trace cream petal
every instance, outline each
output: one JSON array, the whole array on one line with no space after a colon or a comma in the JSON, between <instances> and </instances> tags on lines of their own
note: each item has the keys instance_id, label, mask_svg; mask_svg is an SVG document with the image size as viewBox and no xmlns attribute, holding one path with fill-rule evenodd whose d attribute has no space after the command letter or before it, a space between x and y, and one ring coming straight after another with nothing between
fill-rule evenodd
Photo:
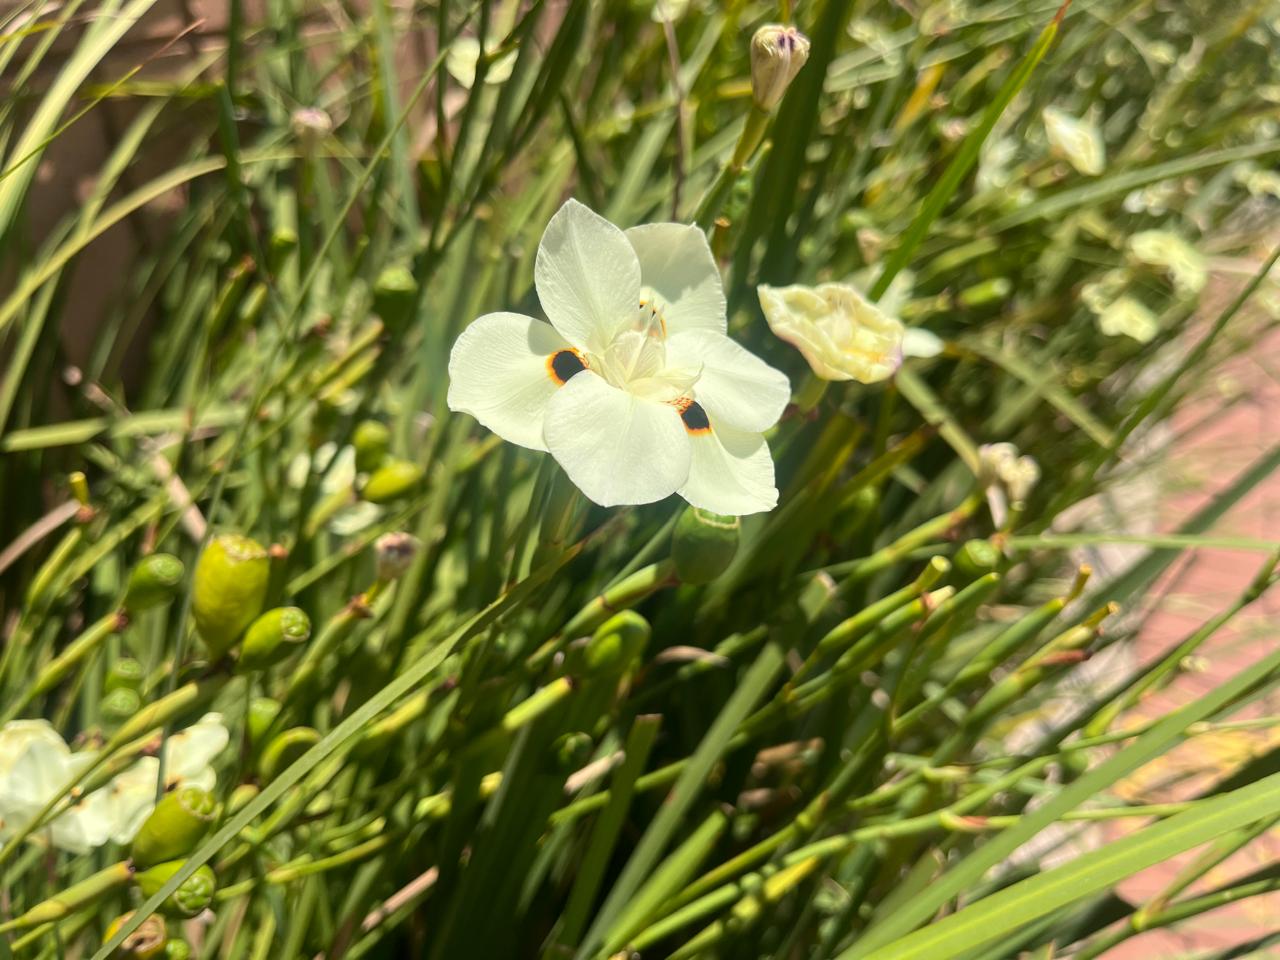
<instances>
[{"instance_id":1,"label":"cream petal","mask_svg":"<svg viewBox=\"0 0 1280 960\"><path fill-rule=\"evenodd\" d=\"M449 363L448 407L452 410L471 414L482 424L509 442L532 449L546 451L542 429L546 406L559 385L548 366L549 358L559 351L569 349L569 344L548 324L515 313L494 313L480 317L465 329L453 346Z\"/></svg>"},{"instance_id":2,"label":"cream petal","mask_svg":"<svg viewBox=\"0 0 1280 960\"><path fill-rule=\"evenodd\" d=\"M202 775L208 770L210 763L227 747L230 737L219 713L208 713L196 723L170 736L164 746L166 780L170 782L181 781L185 782Z\"/></svg>"},{"instance_id":3,"label":"cream petal","mask_svg":"<svg viewBox=\"0 0 1280 960\"><path fill-rule=\"evenodd\" d=\"M542 308L558 332L574 346L595 353L604 353L615 333L635 320L640 300L641 270L634 249L621 230L579 202L570 199L553 216L542 237L535 260L535 283Z\"/></svg>"},{"instance_id":4,"label":"cream petal","mask_svg":"<svg viewBox=\"0 0 1280 960\"><path fill-rule=\"evenodd\" d=\"M760 433L777 422L790 399L790 384L785 374L773 368L728 337L705 330L695 330L673 335L666 342L668 366L680 368L701 368L701 374L694 387L694 399L705 408L711 417L742 430Z\"/></svg>"},{"instance_id":5,"label":"cream petal","mask_svg":"<svg viewBox=\"0 0 1280 960\"><path fill-rule=\"evenodd\" d=\"M769 511L777 505L778 493L775 484L774 465L767 443L761 434L741 431L711 418L711 428L691 434L692 458L689 479L677 493L694 506L720 514L737 516Z\"/></svg>"},{"instance_id":6,"label":"cream petal","mask_svg":"<svg viewBox=\"0 0 1280 960\"><path fill-rule=\"evenodd\" d=\"M641 300L653 298L669 334L704 328L724 335L727 329L726 302L719 270L703 231L698 226L673 223L655 223L627 229L626 234L638 257L641 273Z\"/></svg>"},{"instance_id":7,"label":"cream petal","mask_svg":"<svg viewBox=\"0 0 1280 960\"><path fill-rule=\"evenodd\" d=\"M613 386L600 377L590 372L572 378L549 402L544 430L547 447L575 485L592 501L603 506L650 503L673 494L689 477L691 454L689 438L679 413L673 405L636 397Z\"/></svg>"}]
</instances>

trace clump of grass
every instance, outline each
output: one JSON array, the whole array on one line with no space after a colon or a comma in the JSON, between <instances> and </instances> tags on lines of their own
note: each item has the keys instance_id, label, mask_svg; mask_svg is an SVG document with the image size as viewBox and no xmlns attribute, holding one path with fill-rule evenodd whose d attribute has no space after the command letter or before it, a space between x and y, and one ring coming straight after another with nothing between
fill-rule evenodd
<instances>
[{"instance_id":1,"label":"clump of grass","mask_svg":"<svg viewBox=\"0 0 1280 960\"><path fill-rule=\"evenodd\" d=\"M1185 739L1246 724L1234 714L1275 686L1276 652L1180 709L1135 730L1124 711L1276 580L1275 543L1235 542L1264 555L1255 582L1161 661L1091 687L1015 751L1006 731L1062 691L1075 666L1137 630L1153 584L1181 551L1210 543L1215 522L1280 464L1272 449L1169 538L1063 528L1068 509L1160 464L1135 447L1266 329L1274 254L1261 227L1274 207L1275 104L1263 91L1278 40L1266 6L1024 3L885 5L828 0L793 11L809 55L774 114L752 102L748 49L754 28L793 13L761 3L632 6L440 3L304 20L295 4L270 2L260 24L234 10L226 45L164 82L99 66L146 1L9 24L0 67L18 94L5 108L0 227L12 289L0 305L7 368L0 391L6 627L0 698L4 717L44 718L93 757L0 833L4 949L20 956L96 955L144 933L205 956L723 956L832 958L1098 956L1125 937L1275 889L1274 869L1190 893L1191 882L1274 823L1280 787L1265 758L1182 803L1126 806L1109 788ZM743 524L695 575L677 502L603 511L582 501L548 457L503 444L445 406L449 347L471 318L494 309L537 313L531 282L538 235L569 193L621 224L696 219L722 263L732 334L791 376L799 402L772 434L782 502ZM211 710L231 733L206 807L148 829L191 837L139 882L134 848L110 840L74 855L45 844L46 826ZM944 345L885 384L813 386L800 355L767 333L755 286L848 280ZM180 185L189 202L104 301L92 351L62 389L52 381L75 267L111 227ZM87 202L45 237L31 237L24 218L37 164L67 126L110 98L139 100ZM1125 839L1040 873L1009 856L1047 828L1116 818L1145 824ZM994 499L979 447L1009 441L1039 462L1041 479L1022 503ZM1211 852L1151 904L1128 903L1110 891L1119 879L1208 842ZM1068 548L1127 537L1152 547L1133 567L1102 581L1068 561ZM1078 121L1106 157L1101 170L1048 141L1046 108ZM1219 305L1193 279L1223 257L1248 258L1252 279ZM191 148L172 168L138 184L151 145L177 129ZM185 566L148 604L136 584L160 553ZM1155 229L1180 259L1154 263L1131 239ZM74 43L48 88L36 82L57 37ZM0 813L21 785L0 756Z\"/></svg>"}]
</instances>

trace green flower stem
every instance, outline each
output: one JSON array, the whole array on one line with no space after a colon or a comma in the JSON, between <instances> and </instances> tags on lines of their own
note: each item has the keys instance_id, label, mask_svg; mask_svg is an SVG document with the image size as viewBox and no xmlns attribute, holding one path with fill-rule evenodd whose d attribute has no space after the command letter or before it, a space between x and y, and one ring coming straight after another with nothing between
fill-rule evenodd
<instances>
[{"instance_id":1,"label":"green flower stem","mask_svg":"<svg viewBox=\"0 0 1280 960\"><path fill-rule=\"evenodd\" d=\"M18 930L25 930L62 919L92 904L97 904L130 881L134 872L131 863L126 860L114 864L69 887L56 896L41 902L14 919L0 924L0 934Z\"/></svg>"},{"instance_id":2,"label":"green flower stem","mask_svg":"<svg viewBox=\"0 0 1280 960\"><path fill-rule=\"evenodd\" d=\"M61 653L41 669L32 685L8 707L0 723L7 722L22 713L33 700L47 693L59 684L73 668L98 649L109 636L121 632L128 623L128 618L123 610L117 610L101 618L76 637Z\"/></svg>"},{"instance_id":3,"label":"green flower stem","mask_svg":"<svg viewBox=\"0 0 1280 960\"><path fill-rule=\"evenodd\" d=\"M287 686L281 700L282 708L273 729L280 729L287 713L293 712L305 695L313 693L325 659L350 637L358 625L372 617L375 606L390 584L377 580L368 589L354 597L340 610L332 615L303 655L296 668L290 673Z\"/></svg>"},{"instance_id":4,"label":"green flower stem","mask_svg":"<svg viewBox=\"0 0 1280 960\"><path fill-rule=\"evenodd\" d=\"M87 909L80 911L69 917L46 923L34 928L14 939L11 945L13 952L17 953L36 943L45 936L56 931L63 942L70 942L98 916L96 905L92 905Z\"/></svg>"},{"instance_id":5,"label":"green flower stem","mask_svg":"<svg viewBox=\"0 0 1280 960\"><path fill-rule=\"evenodd\" d=\"M531 654L525 663L530 673L540 670L566 642L590 633L617 612L631 607L663 588L674 586L678 583L672 561L664 560L645 567L595 597L564 625L558 635L549 640Z\"/></svg>"},{"instance_id":6,"label":"green flower stem","mask_svg":"<svg viewBox=\"0 0 1280 960\"><path fill-rule=\"evenodd\" d=\"M693 221L707 228L713 222L731 187L763 140L772 116L753 103L731 157L721 168L715 179L704 194L693 217Z\"/></svg>"},{"instance_id":7,"label":"green flower stem","mask_svg":"<svg viewBox=\"0 0 1280 960\"><path fill-rule=\"evenodd\" d=\"M571 696L578 684L570 677L564 676L546 685L504 714L498 725L480 734L459 751L460 758L482 754L499 747L514 734Z\"/></svg>"}]
</instances>

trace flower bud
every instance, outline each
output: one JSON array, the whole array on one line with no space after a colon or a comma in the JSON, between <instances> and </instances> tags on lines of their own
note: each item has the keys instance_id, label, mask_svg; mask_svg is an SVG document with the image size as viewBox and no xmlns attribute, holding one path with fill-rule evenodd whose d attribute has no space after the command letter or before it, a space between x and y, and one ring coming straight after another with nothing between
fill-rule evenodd
<instances>
[{"instance_id":1,"label":"flower bud","mask_svg":"<svg viewBox=\"0 0 1280 960\"><path fill-rule=\"evenodd\" d=\"M719 515L694 507L687 507L678 520L673 533L672 556L677 575L681 581L691 584L704 584L713 580L726 570L734 558L738 548L740 523L739 518Z\"/></svg>"},{"instance_id":2,"label":"flower bud","mask_svg":"<svg viewBox=\"0 0 1280 960\"><path fill-rule=\"evenodd\" d=\"M113 662L109 667L104 684L104 690L108 693L116 689L125 688L140 691L145 678L145 670L139 660L129 657L121 657Z\"/></svg>"},{"instance_id":3,"label":"flower bud","mask_svg":"<svg viewBox=\"0 0 1280 960\"><path fill-rule=\"evenodd\" d=\"M559 737L552 743L552 756L556 769L567 774L581 768L589 758L593 745L591 737L583 732L570 732Z\"/></svg>"},{"instance_id":4,"label":"flower bud","mask_svg":"<svg viewBox=\"0 0 1280 960\"><path fill-rule=\"evenodd\" d=\"M256 784L245 783L237 786L232 792L227 804L228 815L236 813L260 793L260 789Z\"/></svg>"},{"instance_id":5,"label":"flower bud","mask_svg":"<svg viewBox=\"0 0 1280 960\"><path fill-rule=\"evenodd\" d=\"M123 606L133 614L169 602L175 595L182 580L185 570L183 563L176 557L170 554L156 553L143 558L130 574Z\"/></svg>"},{"instance_id":6,"label":"flower bud","mask_svg":"<svg viewBox=\"0 0 1280 960\"><path fill-rule=\"evenodd\" d=\"M366 501L377 504L384 504L406 496L414 490L422 479L424 471L419 465L403 460L389 460L372 474L366 482L362 491L362 496Z\"/></svg>"},{"instance_id":7,"label":"flower bud","mask_svg":"<svg viewBox=\"0 0 1280 960\"><path fill-rule=\"evenodd\" d=\"M185 940L178 938L172 938L165 943L164 954L165 960L190 960L192 954L192 950L190 946Z\"/></svg>"},{"instance_id":8,"label":"flower bud","mask_svg":"<svg viewBox=\"0 0 1280 960\"><path fill-rule=\"evenodd\" d=\"M103 726L113 731L142 709L142 700L139 692L131 687L118 687L106 693L101 702L100 709Z\"/></svg>"},{"instance_id":9,"label":"flower bud","mask_svg":"<svg viewBox=\"0 0 1280 960\"><path fill-rule=\"evenodd\" d=\"M285 659L309 639L311 631L311 623L307 614L298 607L280 607L268 611L259 616L249 627L245 633L238 662L239 669L248 671L265 669Z\"/></svg>"},{"instance_id":10,"label":"flower bud","mask_svg":"<svg viewBox=\"0 0 1280 960\"><path fill-rule=\"evenodd\" d=\"M971 578L977 578L997 569L1001 560L1000 550L988 540L980 539L972 539L964 543L953 559L955 568L964 575Z\"/></svg>"},{"instance_id":11,"label":"flower bud","mask_svg":"<svg viewBox=\"0 0 1280 960\"><path fill-rule=\"evenodd\" d=\"M385 267L379 274L375 282L373 292L373 313L383 321L388 330L400 330L410 318L414 309L418 291L418 284L412 273L403 264Z\"/></svg>"},{"instance_id":12,"label":"flower bud","mask_svg":"<svg viewBox=\"0 0 1280 960\"><path fill-rule=\"evenodd\" d=\"M166 794L143 823L133 841L130 854L136 868L144 870L155 864L182 857L190 853L206 834L216 818L218 806L216 799L210 792L194 785L186 785Z\"/></svg>"},{"instance_id":13,"label":"flower bud","mask_svg":"<svg viewBox=\"0 0 1280 960\"><path fill-rule=\"evenodd\" d=\"M623 610L613 616L598 628L588 642L583 653L583 672L591 676L621 672L640 657L651 636L650 624L639 614L630 610Z\"/></svg>"},{"instance_id":14,"label":"flower bud","mask_svg":"<svg viewBox=\"0 0 1280 960\"><path fill-rule=\"evenodd\" d=\"M177 888L159 907L162 912L170 916L187 918L195 916L211 904L217 885L215 876L210 866L202 865ZM157 893L184 864L186 860L173 860L157 864L135 875L135 882L143 898L149 898Z\"/></svg>"},{"instance_id":15,"label":"flower bud","mask_svg":"<svg viewBox=\"0 0 1280 960\"><path fill-rule=\"evenodd\" d=\"M154 914L147 917L142 924L123 940L111 957L121 960L148 960L162 955L165 949L167 936L164 922L162 918ZM103 943L109 942L125 923L134 915L132 911L118 917L109 924L106 930Z\"/></svg>"},{"instance_id":16,"label":"flower bud","mask_svg":"<svg viewBox=\"0 0 1280 960\"><path fill-rule=\"evenodd\" d=\"M319 732L310 727L296 727L285 731L275 737L264 749L258 763L258 773L264 783L269 782L286 769L322 738Z\"/></svg>"},{"instance_id":17,"label":"flower bud","mask_svg":"<svg viewBox=\"0 0 1280 960\"><path fill-rule=\"evenodd\" d=\"M407 572L414 560L420 545L418 540L410 534L399 532L383 534L375 543L376 567L376 576L379 581L387 582L397 579Z\"/></svg>"},{"instance_id":18,"label":"flower bud","mask_svg":"<svg viewBox=\"0 0 1280 960\"><path fill-rule=\"evenodd\" d=\"M351 441L355 451L355 461L356 469L361 472L369 472L377 469L384 461L390 445L390 429L380 421L366 420L358 424L353 432Z\"/></svg>"},{"instance_id":19,"label":"flower bud","mask_svg":"<svg viewBox=\"0 0 1280 960\"><path fill-rule=\"evenodd\" d=\"M254 747L258 746L266 735L281 710L281 703L269 697L256 697L250 703L247 722L247 729L250 745Z\"/></svg>"},{"instance_id":20,"label":"flower bud","mask_svg":"<svg viewBox=\"0 0 1280 960\"><path fill-rule=\"evenodd\" d=\"M771 24L760 27L751 40L751 74L753 97L757 107L766 112L772 112L782 100L787 89L807 60L810 47L809 40L794 27Z\"/></svg>"},{"instance_id":21,"label":"flower bud","mask_svg":"<svg viewBox=\"0 0 1280 960\"><path fill-rule=\"evenodd\" d=\"M194 572L193 614L198 631L211 656L216 659L225 654L249 625L262 612L270 576L270 562L267 550L250 538L239 535L222 535L213 539L201 555Z\"/></svg>"}]
</instances>

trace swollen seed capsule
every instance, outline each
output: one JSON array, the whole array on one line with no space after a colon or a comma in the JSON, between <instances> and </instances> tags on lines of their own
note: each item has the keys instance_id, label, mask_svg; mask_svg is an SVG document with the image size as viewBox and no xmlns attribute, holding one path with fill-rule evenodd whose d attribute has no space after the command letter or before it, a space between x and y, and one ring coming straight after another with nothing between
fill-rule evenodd
<instances>
[{"instance_id":1,"label":"swollen seed capsule","mask_svg":"<svg viewBox=\"0 0 1280 960\"><path fill-rule=\"evenodd\" d=\"M113 731L137 713L142 707L142 700L138 691L129 687L117 687L106 694L102 699L100 709L103 726Z\"/></svg>"},{"instance_id":2,"label":"swollen seed capsule","mask_svg":"<svg viewBox=\"0 0 1280 960\"><path fill-rule=\"evenodd\" d=\"M311 631L311 621L304 611L296 607L282 607L267 611L257 618L245 632L238 664L241 670L261 670L284 660L309 639Z\"/></svg>"},{"instance_id":3,"label":"swollen seed capsule","mask_svg":"<svg viewBox=\"0 0 1280 960\"><path fill-rule=\"evenodd\" d=\"M250 703L247 724L250 745L255 748L260 744L274 722L280 711L281 707L280 703L272 698L264 697L256 697Z\"/></svg>"},{"instance_id":4,"label":"swollen seed capsule","mask_svg":"<svg viewBox=\"0 0 1280 960\"><path fill-rule=\"evenodd\" d=\"M373 292L373 311L383 322L389 330L398 330L407 322L413 311L418 291L418 284L412 273L404 266L396 265L384 268L376 279Z\"/></svg>"},{"instance_id":5,"label":"swollen seed capsule","mask_svg":"<svg viewBox=\"0 0 1280 960\"><path fill-rule=\"evenodd\" d=\"M194 574L193 613L198 631L212 658L220 658L231 648L244 630L262 612L271 572L268 551L251 538L239 535L223 535L213 539L200 557Z\"/></svg>"},{"instance_id":6,"label":"swollen seed capsule","mask_svg":"<svg viewBox=\"0 0 1280 960\"><path fill-rule=\"evenodd\" d=\"M158 863L179 858L189 854L203 838L216 818L218 806L216 799L209 791L188 784L164 796L144 822L133 840L131 855L135 867L144 870Z\"/></svg>"},{"instance_id":7,"label":"swollen seed capsule","mask_svg":"<svg viewBox=\"0 0 1280 960\"><path fill-rule=\"evenodd\" d=\"M192 954L192 950L190 946L185 940L174 938L168 940L165 945L164 952L165 960L190 960Z\"/></svg>"},{"instance_id":8,"label":"swollen seed capsule","mask_svg":"<svg viewBox=\"0 0 1280 960\"><path fill-rule=\"evenodd\" d=\"M403 460L389 460L369 477L362 491L362 496L366 501L377 504L387 503L407 495L414 490L422 479L424 471L419 465Z\"/></svg>"},{"instance_id":9,"label":"swollen seed capsule","mask_svg":"<svg viewBox=\"0 0 1280 960\"><path fill-rule=\"evenodd\" d=\"M713 580L725 571L735 557L738 547L740 522L737 517L723 516L689 506L678 520L673 534L672 555L678 577L687 584L704 584Z\"/></svg>"},{"instance_id":10,"label":"swollen seed capsule","mask_svg":"<svg viewBox=\"0 0 1280 960\"><path fill-rule=\"evenodd\" d=\"M988 540L973 539L964 543L953 559L957 570L967 577L975 578L996 570L1002 558L999 549Z\"/></svg>"},{"instance_id":11,"label":"swollen seed capsule","mask_svg":"<svg viewBox=\"0 0 1280 960\"><path fill-rule=\"evenodd\" d=\"M587 644L583 654L583 669L588 676L622 672L641 655L651 636L651 628L643 616L631 610L623 610L613 616L597 629Z\"/></svg>"},{"instance_id":12,"label":"swollen seed capsule","mask_svg":"<svg viewBox=\"0 0 1280 960\"><path fill-rule=\"evenodd\" d=\"M186 918L193 917L210 905L217 888L216 878L211 868L203 864L190 876L160 905L159 909L167 915ZM135 882L143 898L149 898L157 893L184 864L186 860L172 860L158 864L135 875Z\"/></svg>"},{"instance_id":13,"label":"swollen seed capsule","mask_svg":"<svg viewBox=\"0 0 1280 960\"><path fill-rule=\"evenodd\" d=\"M128 612L135 613L169 602L175 595L181 583L185 570L183 563L176 557L170 554L156 553L143 558L130 574L123 606Z\"/></svg>"},{"instance_id":14,"label":"swollen seed capsule","mask_svg":"<svg viewBox=\"0 0 1280 960\"><path fill-rule=\"evenodd\" d=\"M124 939L111 957L132 960L147 960L163 955L167 936L163 919L154 914L147 917L142 924ZM134 915L132 911L118 917L109 924L106 930L103 943L109 942L125 923Z\"/></svg>"},{"instance_id":15,"label":"swollen seed capsule","mask_svg":"<svg viewBox=\"0 0 1280 960\"><path fill-rule=\"evenodd\" d=\"M128 688L136 691L140 690L145 678L145 670L140 661L129 657L123 657L111 663L104 684L104 690L108 693L119 688Z\"/></svg>"},{"instance_id":16,"label":"swollen seed capsule","mask_svg":"<svg viewBox=\"0 0 1280 960\"><path fill-rule=\"evenodd\" d=\"M273 739L263 751L258 764L258 773L264 783L269 782L286 769L322 738L319 732L309 727L296 727L283 732Z\"/></svg>"},{"instance_id":17,"label":"swollen seed capsule","mask_svg":"<svg viewBox=\"0 0 1280 960\"><path fill-rule=\"evenodd\" d=\"M381 466L389 450L391 437L389 428L380 421L366 420L358 424L353 432L351 441L354 448L356 469L361 472L371 472Z\"/></svg>"},{"instance_id":18,"label":"swollen seed capsule","mask_svg":"<svg viewBox=\"0 0 1280 960\"><path fill-rule=\"evenodd\" d=\"M258 795L260 791L256 784L245 783L237 786L232 792L227 804L227 814L231 815L237 812Z\"/></svg>"}]
</instances>

